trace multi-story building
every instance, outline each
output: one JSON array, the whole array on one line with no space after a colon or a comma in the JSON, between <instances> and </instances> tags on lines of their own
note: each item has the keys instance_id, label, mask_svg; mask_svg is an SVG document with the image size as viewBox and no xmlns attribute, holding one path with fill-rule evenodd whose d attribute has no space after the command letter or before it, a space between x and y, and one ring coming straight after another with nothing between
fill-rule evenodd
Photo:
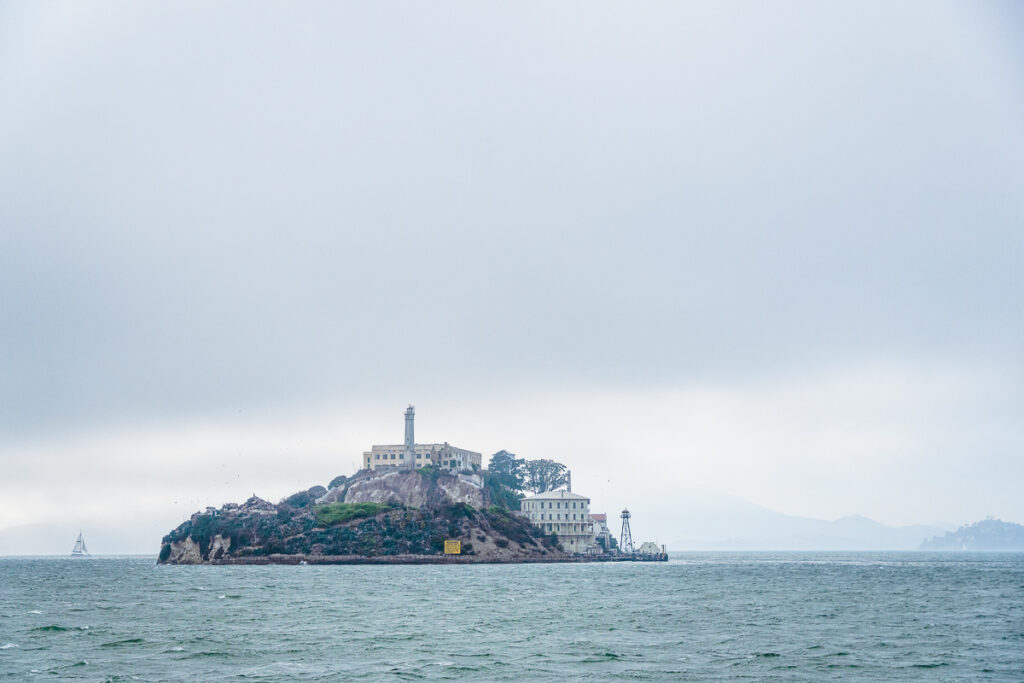
<instances>
[{"instance_id":1,"label":"multi-story building","mask_svg":"<svg viewBox=\"0 0 1024 683\"><path fill-rule=\"evenodd\" d=\"M564 549L569 552L584 553L595 544L593 521L589 511L590 501L587 497L564 490L559 490L541 493L521 500L521 511L526 515L530 522L546 533L555 533Z\"/></svg>"},{"instance_id":2,"label":"multi-story building","mask_svg":"<svg viewBox=\"0 0 1024 683\"><path fill-rule=\"evenodd\" d=\"M446 442L442 444L416 444L414 438L414 407L410 405L405 414L405 443L394 445L373 445L370 451L363 452L363 469L373 470L382 467L392 467L403 466L415 468L433 465L454 471L467 470L479 470L482 466L482 454L452 446Z\"/></svg>"},{"instance_id":3,"label":"multi-story building","mask_svg":"<svg viewBox=\"0 0 1024 683\"><path fill-rule=\"evenodd\" d=\"M482 454L455 447L447 443L441 444L414 444L415 467L434 465L455 471L464 470L479 470L482 465ZM401 466L410 464L412 459L406 457L405 446L400 444L397 445L372 445L371 450L363 452L363 469L372 469L385 466Z\"/></svg>"}]
</instances>

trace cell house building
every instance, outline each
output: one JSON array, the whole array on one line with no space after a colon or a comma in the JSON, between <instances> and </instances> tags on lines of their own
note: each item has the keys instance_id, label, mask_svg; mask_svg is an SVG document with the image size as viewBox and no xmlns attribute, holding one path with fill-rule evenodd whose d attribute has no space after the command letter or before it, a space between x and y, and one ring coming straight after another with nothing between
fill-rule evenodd
<instances>
[{"instance_id":1,"label":"cell house building","mask_svg":"<svg viewBox=\"0 0 1024 683\"><path fill-rule=\"evenodd\" d=\"M373 445L370 450L363 453L363 469L374 470L383 467L402 467L417 468L432 465L453 471L469 470L478 471L482 466L482 457L481 453L455 447L446 442L442 443L415 444L414 428L415 410L411 404L405 412L405 440L403 444L381 445Z\"/></svg>"}]
</instances>

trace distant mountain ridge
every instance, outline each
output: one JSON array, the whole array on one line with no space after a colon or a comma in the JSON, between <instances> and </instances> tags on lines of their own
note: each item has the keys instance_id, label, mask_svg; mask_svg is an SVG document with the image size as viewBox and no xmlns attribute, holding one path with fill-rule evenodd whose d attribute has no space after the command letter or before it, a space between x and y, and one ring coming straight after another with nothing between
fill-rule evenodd
<instances>
[{"instance_id":1,"label":"distant mountain ridge","mask_svg":"<svg viewBox=\"0 0 1024 683\"><path fill-rule=\"evenodd\" d=\"M942 524L889 526L860 515L845 516L834 521L784 514L729 495L715 495L680 503L672 513L677 522L673 541L668 547L673 550L755 550L838 551L917 550L924 539L943 534L955 527Z\"/></svg>"}]
</instances>

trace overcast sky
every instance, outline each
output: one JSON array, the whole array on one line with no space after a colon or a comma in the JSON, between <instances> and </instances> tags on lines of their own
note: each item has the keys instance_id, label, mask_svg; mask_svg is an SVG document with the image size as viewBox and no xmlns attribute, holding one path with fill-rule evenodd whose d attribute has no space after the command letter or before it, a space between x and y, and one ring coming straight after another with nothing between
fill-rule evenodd
<instances>
[{"instance_id":1,"label":"overcast sky","mask_svg":"<svg viewBox=\"0 0 1024 683\"><path fill-rule=\"evenodd\" d=\"M0 528L33 522L92 528L117 550L156 551L160 536L197 508L258 494L271 500L351 471L369 444L401 441L404 406L417 404L417 436L490 453L502 448L570 464L577 489L611 512L628 503L663 538L673 526L673 498L718 491L792 514L829 518L859 513L889 524L974 521L989 514L1024 523L1024 9L1012 2L605 3L491 3L0 3Z\"/></svg>"}]
</instances>

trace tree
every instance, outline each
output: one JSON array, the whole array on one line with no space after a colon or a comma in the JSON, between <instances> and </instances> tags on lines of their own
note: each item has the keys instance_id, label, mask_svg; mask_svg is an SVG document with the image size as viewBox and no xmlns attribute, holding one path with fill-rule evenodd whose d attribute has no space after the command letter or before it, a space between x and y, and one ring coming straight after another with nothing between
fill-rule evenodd
<instances>
[{"instance_id":1,"label":"tree","mask_svg":"<svg viewBox=\"0 0 1024 683\"><path fill-rule=\"evenodd\" d=\"M488 470L497 483L514 491L522 491L524 487L524 466L526 461L518 458L512 453L502 450L492 455Z\"/></svg>"},{"instance_id":2,"label":"tree","mask_svg":"<svg viewBox=\"0 0 1024 683\"><path fill-rule=\"evenodd\" d=\"M565 465L548 459L525 461L525 488L536 493L550 491L567 484L567 469Z\"/></svg>"},{"instance_id":3,"label":"tree","mask_svg":"<svg viewBox=\"0 0 1024 683\"><path fill-rule=\"evenodd\" d=\"M488 475L494 482L515 492L530 491L534 493L546 492L567 484L568 474L566 465L547 459L527 460L516 457L514 453L503 450L492 455L488 468Z\"/></svg>"}]
</instances>

